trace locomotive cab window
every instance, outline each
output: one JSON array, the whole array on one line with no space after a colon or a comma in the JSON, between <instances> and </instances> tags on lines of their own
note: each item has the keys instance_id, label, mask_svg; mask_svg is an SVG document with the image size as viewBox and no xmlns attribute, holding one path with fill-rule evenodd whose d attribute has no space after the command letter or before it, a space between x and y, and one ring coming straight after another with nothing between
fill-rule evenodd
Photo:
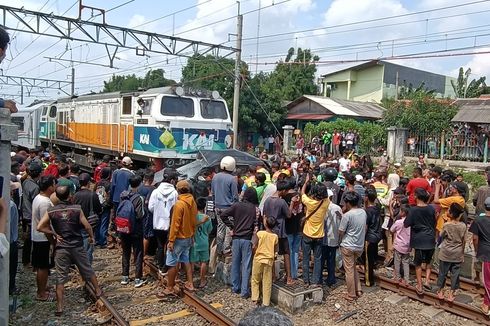
<instances>
[{"instance_id":1,"label":"locomotive cab window","mask_svg":"<svg viewBox=\"0 0 490 326\"><path fill-rule=\"evenodd\" d=\"M44 106L46 107L43 107L41 115L44 116L46 116L47 115L48 107Z\"/></svg>"},{"instance_id":2,"label":"locomotive cab window","mask_svg":"<svg viewBox=\"0 0 490 326\"><path fill-rule=\"evenodd\" d=\"M51 106L49 112L49 117L52 118L56 118L57 109L56 106Z\"/></svg>"},{"instance_id":3,"label":"locomotive cab window","mask_svg":"<svg viewBox=\"0 0 490 326\"><path fill-rule=\"evenodd\" d=\"M163 96L161 104L161 114L168 116L175 116L194 117L194 103L192 99L179 97L175 97Z\"/></svg>"},{"instance_id":4,"label":"locomotive cab window","mask_svg":"<svg viewBox=\"0 0 490 326\"><path fill-rule=\"evenodd\" d=\"M131 97L123 97L123 103L122 114L125 115L131 115L132 112L131 107Z\"/></svg>"},{"instance_id":5,"label":"locomotive cab window","mask_svg":"<svg viewBox=\"0 0 490 326\"><path fill-rule=\"evenodd\" d=\"M202 117L206 119L227 119L228 117L227 113L226 108L223 102L219 101L209 100L202 100L200 101L201 113Z\"/></svg>"}]
</instances>

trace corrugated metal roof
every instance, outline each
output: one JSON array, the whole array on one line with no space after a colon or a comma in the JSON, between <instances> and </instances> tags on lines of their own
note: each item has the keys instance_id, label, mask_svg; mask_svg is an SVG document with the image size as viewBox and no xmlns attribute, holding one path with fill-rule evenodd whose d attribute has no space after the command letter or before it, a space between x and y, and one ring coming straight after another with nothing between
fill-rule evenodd
<instances>
[{"instance_id":1,"label":"corrugated metal roof","mask_svg":"<svg viewBox=\"0 0 490 326\"><path fill-rule=\"evenodd\" d=\"M362 102L343 100L328 98L328 97L308 95L304 95L302 98L308 99L317 103L329 111L333 114L338 116L359 117L375 119L381 119L383 114L384 110L381 106L375 103L366 102ZM293 101L290 105L296 102L298 101Z\"/></svg>"},{"instance_id":2,"label":"corrugated metal roof","mask_svg":"<svg viewBox=\"0 0 490 326\"><path fill-rule=\"evenodd\" d=\"M286 118L286 119L297 120L321 120L330 118L333 115L325 114L288 114Z\"/></svg>"},{"instance_id":3,"label":"corrugated metal roof","mask_svg":"<svg viewBox=\"0 0 490 326\"><path fill-rule=\"evenodd\" d=\"M474 98L472 99L458 99L454 101L454 104L458 106L459 109L456 115L452 120L454 122L464 122L484 124L490 124L490 98Z\"/></svg>"}]
</instances>

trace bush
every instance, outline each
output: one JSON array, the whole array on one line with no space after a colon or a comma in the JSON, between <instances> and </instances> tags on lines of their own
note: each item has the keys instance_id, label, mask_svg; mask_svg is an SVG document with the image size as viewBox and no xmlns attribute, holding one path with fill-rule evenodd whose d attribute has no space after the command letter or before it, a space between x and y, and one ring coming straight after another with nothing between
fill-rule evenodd
<instances>
[{"instance_id":1,"label":"bush","mask_svg":"<svg viewBox=\"0 0 490 326\"><path fill-rule=\"evenodd\" d=\"M385 147L387 135L385 128L381 124L374 122L361 122L351 119L339 119L329 122L323 121L317 124L307 123L304 129L304 134L307 141L311 141L312 137L319 135L325 131L332 132L335 130L342 132L346 132L349 130L353 130L359 132L360 142L360 153L371 153L376 152L379 146Z\"/></svg>"}]
</instances>

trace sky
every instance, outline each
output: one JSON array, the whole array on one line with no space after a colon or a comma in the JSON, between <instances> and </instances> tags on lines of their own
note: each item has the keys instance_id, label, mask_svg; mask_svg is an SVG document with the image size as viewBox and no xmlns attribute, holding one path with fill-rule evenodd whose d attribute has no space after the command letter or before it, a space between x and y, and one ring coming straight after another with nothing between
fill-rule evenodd
<instances>
[{"instance_id":1,"label":"sky","mask_svg":"<svg viewBox=\"0 0 490 326\"><path fill-rule=\"evenodd\" d=\"M490 25L486 18L490 11L490 0L254 0L182 0L178 1L122 0L83 0L84 5L107 10L105 20L108 25L120 26L210 43L235 46L238 11L243 15L242 60L248 64L252 73L273 71L275 62L285 57L290 47L310 48L320 59L317 76L374 59L387 59L399 64L446 75L457 77L459 67L471 68L471 78L490 77ZM108 80L114 74L135 74L142 77L149 69L164 69L166 78L179 80L187 58L147 52L144 56L138 56L135 50L119 48L115 55L113 68L108 67L110 61L104 45L84 42L62 40L58 38L26 33L27 27L13 19L7 19L5 27L24 31L9 30L11 41L6 59L0 64L2 75L69 81L71 77L71 59L75 70L75 94L102 91L104 80ZM0 6L9 6L74 18L78 17L78 0L0 0ZM24 88L24 105L36 99L54 99L66 95L57 89ZM11 98L20 103L20 86L0 85L0 97ZM102 23L102 18L97 10L83 9L81 19ZM47 24L42 24L40 29L48 33L52 31ZM79 62L88 62L100 65L87 65ZM26 21L34 22L29 16Z\"/></svg>"}]
</instances>

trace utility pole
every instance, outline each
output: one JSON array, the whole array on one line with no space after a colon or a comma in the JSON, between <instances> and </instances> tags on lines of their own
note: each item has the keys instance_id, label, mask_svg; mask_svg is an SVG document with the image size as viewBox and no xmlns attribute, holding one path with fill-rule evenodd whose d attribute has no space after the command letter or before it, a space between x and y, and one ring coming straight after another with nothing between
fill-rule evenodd
<instances>
[{"instance_id":1,"label":"utility pole","mask_svg":"<svg viewBox=\"0 0 490 326\"><path fill-rule=\"evenodd\" d=\"M399 100L398 99L399 93L398 95L399 87L399 73L397 70L396 74L395 87L395 100Z\"/></svg>"},{"instance_id":2,"label":"utility pole","mask_svg":"<svg viewBox=\"0 0 490 326\"><path fill-rule=\"evenodd\" d=\"M238 130L239 105L240 91L240 78L241 80L240 71L241 55L242 35L243 17L240 13L237 17L237 36L236 47L237 51L236 51L235 74L234 92L233 101L233 130L234 134L233 141L233 147L235 150L237 146Z\"/></svg>"},{"instance_id":3,"label":"utility pole","mask_svg":"<svg viewBox=\"0 0 490 326\"><path fill-rule=\"evenodd\" d=\"M10 197L10 163L11 140L17 140L17 126L12 124L11 125L10 110L4 108L0 108L0 175L3 179L3 184L1 200L5 201L7 212L7 219L5 235L10 244L10 211L9 207ZM0 258L0 303L0 325L9 325L9 319L9 251L7 254Z\"/></svg>"},{"instance_id":4,"label":"utility pole","mask_svg":"<svg viewBox=\"0 0 490 326\"><path fill-rule=\"evenodd\" d=\"M75 91L75 69L72 65L71 72L71 95L73 98Z\"/></svg>"},{"instance_id":5,"label":"utility pole","mask_svg":"<svg viewBox=\"0 0 490 326\"><path fill-rule=\"evenodd\" d=\"M23 81L21 78L20 83L20 93L21 91L20 100L20 104L23 105L24 103L24 92L23 85Z\"/></svg>"}]
</instances>

